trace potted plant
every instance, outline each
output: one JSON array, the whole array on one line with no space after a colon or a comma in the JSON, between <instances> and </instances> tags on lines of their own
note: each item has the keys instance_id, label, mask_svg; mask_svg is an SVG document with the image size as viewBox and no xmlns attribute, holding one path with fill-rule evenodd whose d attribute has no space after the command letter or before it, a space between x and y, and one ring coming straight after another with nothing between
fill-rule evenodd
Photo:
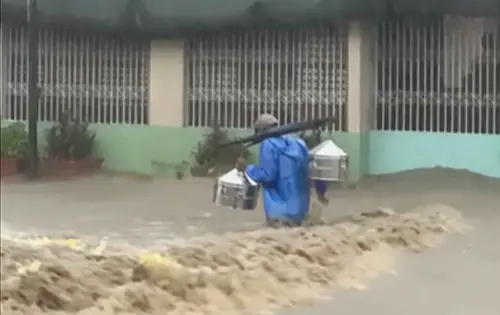
<instances>
[{"instance_id":1,"label":"potted plant","mask_svg":"<svg viewBox=\"0 0 500 315\"><path fill-rule=\"evenodd\" d=\"M1 160L0 159L1 167L1 176L11 176L17 174L17 166L19 158L25 155L27 147L28 136L24 124L20 123L13 123L2 127L0 132L1 140L0 146L1 146L0 154Z\"/></svg>"},{"instance_id":2,"label":"potted plant","mask_svg":"<svg viewBox=\"0 0 500 315\"><path fill-rule=\"evenodd\" d=\"M47 131L46 136L49 171L54 172L58 175L73 175L85 173L97 170L102 166L103 158L96 158L92 156L95 143L96 134L89 130L88 124L80 121L80 119L73 119L69 112L65 112L60 115L59 120Z\"/></svg>"}]
</instances>

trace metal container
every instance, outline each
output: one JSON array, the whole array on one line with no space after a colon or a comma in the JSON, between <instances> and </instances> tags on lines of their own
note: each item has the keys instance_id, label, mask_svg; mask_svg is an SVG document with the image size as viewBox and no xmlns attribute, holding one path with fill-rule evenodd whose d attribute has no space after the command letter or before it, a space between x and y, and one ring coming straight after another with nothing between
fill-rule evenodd
<instances>
[{"instance_id":1,"label":"metal container","mask_svg":"<svg viewBox=\"0 0 500 315\"><path fill-rule=\"evenodd\" d=\"M244 172L240 172L234 169L216 179L214 186L213 197L213 201L217 206L228 207L235 209L248 210L253 210L256 208L258 197L259 185L250 179Z\"/></svg>"},{"instance_id":2,"label":"metal container","mask_svg":"<svg viewBox=\"0 0 500 315\"><path fill-rule=\"evenodd\" d=\"M348 155L331 140L327 140L310 150L310 178L314 180L319 180L335 182L341 182L347 180L348 160Z\"/></svg>"}]
</instances>

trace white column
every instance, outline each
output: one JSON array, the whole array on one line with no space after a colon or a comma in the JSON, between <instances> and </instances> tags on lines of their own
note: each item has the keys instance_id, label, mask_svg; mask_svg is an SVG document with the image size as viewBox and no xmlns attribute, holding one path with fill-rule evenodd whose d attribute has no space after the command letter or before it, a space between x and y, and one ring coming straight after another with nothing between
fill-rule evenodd
<instances>
[{"instance_id":1,"label":"white column","mask_svg":"<svg viewBox=\"0 0 500 315\"><path fill-rule=\"evenodd\" d=\"M366 22L353 22L349 24L348 51L348 132L367 132L371 130L373 118L373 109L375 105L375 53L376 25Z\"/></svg>"},{"instance_id":2,"label":"white column","mask_svg":"<svg viewBox=\"0 0 500 315\"><path fill-rule=\"evenodd\" d=\"M150 73L150 125L183 126L184 116L184 40L156 40L151 42Z\"/></svg>"},{"instance_id":3,"label":"white column","mask_svg":"<svg viewBox=\"0 0 500 315\"><path fill-rule=\"evenodd\" d=\"M348 47L348 109L347 107L349 140L348 148L349 158L349 180L355 182L362 178L368 172L369 158L369 139L368 134L372 128L373 114L373 110L375 103L375 60L375 52L374 47L376 26L369 23L354 22L349 24Z\"/></svg>"}]
</instances>

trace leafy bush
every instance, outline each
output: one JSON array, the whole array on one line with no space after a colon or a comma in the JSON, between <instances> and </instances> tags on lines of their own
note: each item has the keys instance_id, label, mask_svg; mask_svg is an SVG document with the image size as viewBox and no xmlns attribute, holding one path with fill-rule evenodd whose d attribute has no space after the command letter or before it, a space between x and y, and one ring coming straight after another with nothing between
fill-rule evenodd
<instances>
[{"instance_id":1,"label":"leafy bush","mask_svg":"<svg viewBox=\"0 0 500 315\"><path fill-rule=\"evenodd\" d=\"M83 123L78 119L72 119L69 112L63 112L60 116L59 120L48 130L46 135L47 143L47 151L49 158L69 160L81 160L91 156L95 143L95 133L90 131L87 123Z\"/></svg>"},{"instance_id":2,"label":"leafy bush","mask_svg":"<svg viewBox=\"0 0 500 315\"><path fill-rule=\"evenodd\" d=\"M22 157L26 155L27 151L28 139L28 135L24 124L20 123L13 123L6 126L2 127L0 132L1 136L1 144L0 155L4 157Z\"/></svg>"},{"instance_id":3,"label":"leafy bush","mask_svg":"<svg viewBox=\"0 0 500 315\"><path fill-rule=\"evenodd\" d=\"M194 153L194 158L195 166L190 169L193 176L201 176L214 175L222 171L231 169L234 165L238 157L242 155L247 159L251 157L251 152L241 144L221 147L222 144L231 140L226 131L222 130L219 126L215 124L210 132L204 136L203 140L199 142L196 150Z\"/></svg>"}]
</instances>

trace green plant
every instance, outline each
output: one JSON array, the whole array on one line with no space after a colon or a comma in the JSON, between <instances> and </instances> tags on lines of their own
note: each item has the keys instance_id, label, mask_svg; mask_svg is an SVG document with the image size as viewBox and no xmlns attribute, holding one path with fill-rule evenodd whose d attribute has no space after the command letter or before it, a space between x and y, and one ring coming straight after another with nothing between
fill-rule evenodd
<instances>
[{"instance_id":1,"label":"green plant","mask_svg":"<svg viewBox=\"0 0 500 315\"><path fill-rule=\"evenodd\" d=\"M92 153L95 143L95 133L89 130L88 124L80 121L80 119L72 119L69 112L65 112L60 115L59 120L48 130L46 135L47 145L47 151L49 158L69 160L81 160L89 157Z\"/></svg>"},{"instance_id":2,"label":"green plant","mask_svg":"<svg viewBox=\"0 0 500 315\"><path fill-rule=\"evenodd\" d=\"M318 145L322 142L322 132L319 128L315 130L302 132L299 136L306 144L309 149L311 149Z\"/></svg>"},{"instance_id":3,"label":"green plant","mask_svg":"<svg viewBox=\"0 0 500 315\"><path fill-rule=\"evenodd\" d=\"M219 171L229 169L233 167L236 160L241 155L247 159L251 157L251 152L243 144L236 144L222 147L222 144L231 140L226 131L216 124L214 124L210 132L204 136L203 140L199 142L196 151L193 153L195 165L191 170L192 176L199 176L216 175Z\"/></svg>"},{"instance_id":4,"label":"green plant","mask_svg":"<svg viewBox=\"0 0 500 315\"><path fill-rule=\"evenodd\" d=\"M0 155L4 157L20 157L25 156L27 152L28 136L26 129L24 124L20 123L13 123L6 126L1 127L0 136L1 134L1 144Z\"/></svg>"}]
</instances>

